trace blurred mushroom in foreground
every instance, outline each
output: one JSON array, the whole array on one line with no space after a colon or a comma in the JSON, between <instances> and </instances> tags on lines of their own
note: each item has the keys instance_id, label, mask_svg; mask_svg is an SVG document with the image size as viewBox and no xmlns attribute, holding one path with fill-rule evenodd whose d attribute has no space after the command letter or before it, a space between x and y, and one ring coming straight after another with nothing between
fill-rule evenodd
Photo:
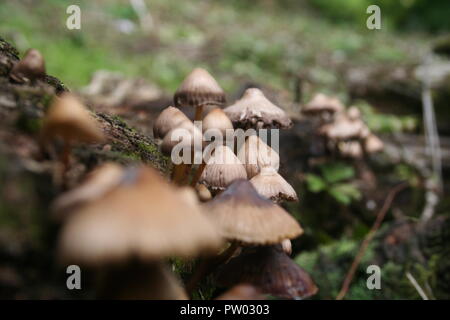
<instances>
[{"instance_id":1,"label":"blurred mushroom in foreground","mask_svg":"<svg viewBox=\"0 0 450 320\"><path fill-rule=\"evenodd\" d=\"M205 69L199 68L195 68L184 80L174 95L174 102L176 107L196 107L195 120L202 120L203 107L213 105L222 106L226 102L225 93L214 78Z\"/></svg>"},{"instance_id":2,"label":"blurred mushroom in foreground","mask_svg":"<svg viewBox=\"0 0 450 320\"><path fill-rule=\"evenodd\" d=\"M311 277L281 250L280 246L266 246L262 247L245 248L241 254L224 265L219 269L216 278L219 285L226 287L230 287L240 283L249 283L261 290L262 293L268 294L278 298L289 299L304 299L313 296L318 290Z\"/></svg>"},{"instance_id":3,"label":"blurred mushroom in foreground","mask_svg":"<svg viewBox=\"0 0 450 320\"><path fill-rule=\"evenodd\" d=\"M245 91L243 97L223 110L225 112L233 123L236 128L241 128L245 129L252 128L256 129L267 128L274 128L287 129L292 126L292 122L285 112L266 98L261 90L256 88L250 88Z\"/></svg>"},{"instance_id":4,"label":"blurred mushroom in foreground","mask_svg":"<svg viewBox=\"0 0 450 320\"><path fill-rule=\"evenodd\" d=\"M264 300L266 299L264 295L257 288L252 285L248 284L238 284L233 287L221 295L214 300Z\"/></svg>"},{"instance_id":5,"label":"blurred mushroom in foreground","mask_svg":"<svg viewBox=\"0 0 450 320\"><path fill-rule=\"evenodd\" d=\"M45 61L43 56L38 50L34 49L28 49L23 58L18 62L14 66L11 70L9 75L12 80L18 83L22 83L33 82L36 80L44 78L46 74Z\"/></svg>"}]
</instances>

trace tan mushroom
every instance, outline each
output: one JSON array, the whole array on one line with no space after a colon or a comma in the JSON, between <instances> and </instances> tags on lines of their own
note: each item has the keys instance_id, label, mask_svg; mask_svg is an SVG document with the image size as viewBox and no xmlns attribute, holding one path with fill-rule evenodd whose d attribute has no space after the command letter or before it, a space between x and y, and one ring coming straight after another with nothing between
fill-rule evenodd
<instances>
[{"instance_id":1,"label":"tan mushroom","mask_svg":"<svg viewBox=\"0 0 450 320\"><path fill-rule=\"evenodd\" d=\"M201 184L196 184L196 187L195 187L198 197L201 202L205 202L210 200L212 199L212 195L208 188L205 185Z\"/></svg>"},{"instance_id":2,"label":"tan mushroom","mask_svg":"<svg viewBox=\"0 0 450 320\"><path fill-rule=\"evenodd\" d=\"M361 133L364 129L366 125L359 119L353 120L349 119L347 115L342 114L337 117L333 123L324 125L319 128L319 133L326 136L327 138L335 141L339 141L353 139L360 139Z\"/></svg>"},{"instance_id":3,"label":"tan mushroom","mask_svg":"<svg viewBox=\"0 0 450 320\"><path fill-rule=\"evenodd\" d=\"M153 128L153 134L155 139L163 139L170 130L175 128L179 126L182 122L189 121L189 120L185 114L177 108L170 106L162 111L155 121Z\"/></svg>"},{"instance_id":4,"label":"tan mushroom","mask_svg":"<svg viewBox=\"0 0 450 320\"><path fill-rule=\"evenodd\" d=\"M202 122L202 129L204 134L208 134L211 138L212 136L216 137L220 136L225 140L226 134L227 136L227 131L233 130L233 126L230 120L223 110L219 108L215 108L208 113L204 118Z\"/></svg>"},{"instance_id":5,"label":"tan mushroom","mask_svg":"<svg viewBox=\"0 0 450 320\"><path fill-rule=\"evenodd\" d=\"M34 49L30 49L26 51L26 52L22 60L16 63L10 72L10 78L16 82L20 83L31 82L45 77L46 73L45 65L45 61L42 55L38 50Z\"/></svg>"},{"instance_id":6,"label":"tan mushroom","mask_svg":"<svg viewBox=\"0 0 450 320\"><path fill-rule=\"evenodd\" d=\"M271 167L277 172L279 168L280 159L278 153L269 146L256 135L252 135L247 138L245 143L240 149L238 153L238 158L244 165L246 169L248 178L250 179L257 175L261 170L262 167Z\"/></svg>"},{"instance_id":7,"label":"tan mushroom","mask_svg":"<svg viewBox=\"0 0 450 320\"><path fill-rule=\"evenodd\" d=\"M257 191L260 194L276 203L279 203L285 201L298 201L298 197L295 191L291 185L280 175L271 167L264 167L259 174L253 177L250 181Z\"/></svg>"},{"instance_id":8,"label":"tan mushroom","mask_svg":"<svg viewBox=\"0 0 450 320\"><path fill-rule=\"evenodd\" d=\"M225 104L226 100L224 91L217 82L205 69L199 68L195 68L184 80L174 95L174 102L176 107L192 107L196 108L195 120L202 120L202 113L204 106L211 105L216 105L220 106Z\"/></svg>"},{"instance_id":9,"label":"tan mushroom","mask_svg":"<svg viewBox=\"0 0 450 320\"><path fill-rule=\"evenodd\" d=\"M334 97L330 97L321 93L319 93L314 96L312 100L302 108L302 113L306 115L321 115L328 114L330 115L344 111L344 106L339 99Z\"/></svg>"},{"instance_id":10,"label":"tan mushroom","mask_svg":"<svg viewBox=\"0 0 450 320\"><path fill-rule=\"evenodd\" d=\"M263 293L271 295L275 297L287 299L304 299L313 296L318 290L310 276L281 250L280 246L267 246L263 247L244 248L243 252L237 257L233 259L222 267L219 271L216 278L219 286L230 287L240 283L248 283L256 287Z\"/></svg>"},{"instance_id":11,"label":"tan mushroom","mask_svg":"<svg viewBox=\"0 0 450 320\"><path fill-rule=\"evenodd\" d=\"M362 158L363 154L363 150L360 142L358 141L342 141L338 143L338 147L339 151L342 156L351 158L358 159Z\"/></svg>"},{"instance_id":12,"label":"tan mushroom","mask_svg":"<svg viewBox=\"0 0 450 320\"><path fill-rule=\"evenodd\" d=\"M365 139L364 143L364 147L365 151L369 154L380 152L384 149L384 144L382 140L375 135L373 134L369 134L367 138Z\"/></svg>"},{"instance_id":13,"label":"tan mushroom","mask_svg":"<svg viewBox=\"0 0 450 320\"><path fill-rule=\"evenodd\" d=\"M251 128L259 129L262 128L282 128L284 129L292 127L292 122L285 112L266 98L261 90L256 88L250 88L245 91L243 96L232 105L224 109L225 112L233 123L235 127L244 129Z\"/></svg>"}]
</instances>

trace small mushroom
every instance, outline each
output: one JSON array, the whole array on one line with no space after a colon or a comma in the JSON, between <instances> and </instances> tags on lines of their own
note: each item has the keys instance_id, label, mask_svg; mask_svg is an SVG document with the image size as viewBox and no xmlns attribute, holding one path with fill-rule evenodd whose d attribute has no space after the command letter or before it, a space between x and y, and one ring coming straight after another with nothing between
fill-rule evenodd
<instances>
[{"instance_id":1,"label":"small mushroom","mask_svg":"<svg viewBox=\"0 0 450 320\"><path fill-rule=\"evenodd\" d=\"M359 141L340 141L338 144L338 148L340 153L343 157L347 157L355 159L360 159L363 155L363 150L361 145Z\"/></svg>"},{"instance_id":2,"label":"small mushroom","mask_svg":"<svg viewBox=\"0 0 450 320\"><path fill-rule=\"evenodd\" d=\"M373 134L369 134L367 138L365 139L364 143L364 147L365 151L369 154L376 153L382 151L384 148L384 144L382 140L375 135Z\"/></svg>"},{"instance_id":3,"label":"small mushroom","mask_svg":"<svg viewBox=\"0 0 450 320\"><path fill-rule=\"evenodd\" d=\"M279 245L275 246L265 246L261 247L245 248L239 256L231 260L219 269L216 278L217 283L221 286L226 287L230 287L240 283L248 283L256 287L263 293L271 295L275 297L287 299L304 299L312 296L317 293L318 289L309 275L282 251Z\"/></svg>"},{"instance_id":4,"label":"small mushroom","mask_svg":"<svg viewBox=\"0 0 450 320\"><path fill-rule=\"evenodd\" d=\"M247 138L245 143L240 149L237 155L239 159L244 165L246 169L248 178L250 179L257 175L261 170L262 167L271 167L277 172L279 168L280 159L278 153L269 146L256 135L252 135Z\"/></svg>"},{"instance_id":5,"label":"small mushroom","mask_svg":"<svg viewBox=\"0 0 450 320\"><path fill-rule=\"evenodd\" d=\"M207 159L205 168L199 180L200 183L208 187L214 195L215 194L225 189L234 181L238 179L247 179L247 174L244 166L235 155L231 149L227 146L218 145L214 149L213 155Z\"/></svg>"},{"instance_id":6,"label":"small mushroom","mask_svg":"<svg viewBox=\"0 0 450 320\"><path fill-rule=\"evenodd\" d=\"M241 179L235 181L223 192L210 201L203 204L203 207L216 224L224 238L230 241L234 241L246 245L259 245L276 244L281 242L285 239L290 239L295 238L301 235L303 231L298 222L288 213L284 209L258 194L252 184L246 180Z\"/></svg>"},{"instance_id":7,"label":"small mushroom","mask_svg":"<svg viewBox=\"0 0 450 320\"><path fill-rule=\"evenodd\" d=\"M163 139L170 130L179 126L182 122L189 121L189 120L185 114L177 108L170 106L162 111L155 121L153 128L153 134L155 139Z\"/></svg>"},{"instance_id":8,"label":"small mushroom","mask_svg":"<svg viewBox=\"0 0 450 320\"><path fill-rule=\"evenodd\" d=\"M260 194L276 203L279 203L283 201L298 201L298 197L295 191L291 185L280 175L271 167L263 167L258 175L254 176L250 181L257 191Z\"/></svg>"},{"instance_id":9,"label":"small mushroom","mask_svg":"<svg viewBox=\"0 0 450 320\"><path fill-rule=\"evenodd\" d=\"M330 97L321 93L319 93L314 96L312 100L302 108L302 113L309 116L320 116L323 120L327 121L331 119L331 116L344 110L344 106L339 99L334 97Z\"/></svg>"},{"instance_id":10,"label":"small mushroom","mask_svg":"<svg viewBox=\"0 0 450 320\"><path fill-rule=\"evenodd\" d=\"M212 199L212 195L208 188L205 185L201 184L196 184L195 188L199 199L201 202L205 202L210 200Z\"/></svg>"},{"instance_id":11,"label":"small mushroom","mask_svg":"<svg viewBox=\"0 0 450 320\"><path fill-rule=\"evenodd\" d=\"M225 139L228 130L233 130L233 124L223 110L219 108L215 108L208 113L203 119L202 125L203 133L207 133L210 137L214 136L215 137L220 136Z\"/></svg>"},{"instance_id":12,"label":"small mushroom","mask_svg":"<svg viewBox=\"0 0 450 320\"><path fill-rule=\"evenodd\" d=\"M350 106L352 107L348 108L347 113L348 118L353 121L361 119L361 111L355 106Z\"/></svg>"},{"instance_id":13,"label":"small mushroom","mask_svg":"<svg viewBox=\"0 0 450 320\"><path fill-rule=\"evenodd\" d=\"M30 49L26 51L23 59L16 63L12 69L9 76L14 81L20 83L33 82L36 80L44 78L46 74L45 61L42 55L38 50L34 49Z\"/></svg>"},{"instance_id":14,"label":"small mushroom","mask_svg":"<svg viewBox=\"0 0 450 320\"><path fill-rule=\"evenodd\" d=\"M195 68L184 80L174 95L174 102L176 107L192 107L196 108L195 120L201 120L204 106L213 105L221 106L226 103L225 93L214 78L205 69L199 68Z\"/></svg>"},{"instance_id":15,"label":"small mushroom","mask_svg":"<svg viewBox=\"0 0 450 320\"><path fill-rule=\"evenodd\" d=\"M286 129L292 127L292 122L285 112L266 98L261 90L256 88L249 88L244 93L242 97L232 105L224 109L225 112L236 127L245 129L250 128L260 129L261 128L279 128Z\"/></svg>"},{"instance_id":16,"label":"small mushroom","mask_svg":"<svg viewBox=\"0 0 450 320\"><path fill-rule=\"evenodd\" d=\"M77 143L100 143L104 141L105 137L101 129L99 124L80 101L76 97L69 93L65 93L60 97L56 97L48 109L44 121L42 131L42 138L45 144L54 139L61 139L64 144L64 150L62 154L62 161L67 171L70 160L70 151L73 145Z\"/></svg>"},{"instance_id":17,"label":"small mushroom","mask_svg":"<svg viewBox=\"0 0 450 320\"><path fill-rule=\"evenodd\" d=\"M333 123L324 125L319 128L319 133L334 141L339 141L353 139L360 139L361 133L364 129L365 125L360 119L352 120L345 114L341 114L341 115L337 117Z\"/></svg>"}]
</instances>

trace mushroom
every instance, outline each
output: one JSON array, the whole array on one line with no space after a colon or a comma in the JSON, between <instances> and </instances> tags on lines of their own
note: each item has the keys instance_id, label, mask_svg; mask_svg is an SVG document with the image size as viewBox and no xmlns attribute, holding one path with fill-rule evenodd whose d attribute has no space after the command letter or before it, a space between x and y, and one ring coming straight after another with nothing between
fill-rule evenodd
<instances>
[{"instance_id":1,"label":"mushroom","mask_svg":"<svg viewBox=\"0 0 450 320\"><path fill-rule=\"evenodd\" d=\"M217 283L221 286L230 287L239 283L248 283L259 289L262 293L271 295L275 297L287 299L304 299L313 296L318 290L310 276L281 250L280 246L266 246L262 247L245 248L239 256L231 260L219 269L216 278Z\"/></svg>"},{"instance_id":2,"label":"mushroom","mask_svg":"<svg viewBox=\"0 0 450 320\"><path fill-rule=\"evenodd\" d=\"M288 213L282 208L260 195L249 181L241 179L235 181L223 192L210 201L203 204L203 207L216 224L225 239L245 245L261 245L276 244L281 242L285 239L290 239L295 238L301 235L303 231L298 222Z\"/></svg>"},{"instance_id":3,"label":"mushroom","mask_svg":"<svg viewBox=\"0 0 450 320\"><path fill-rule=\"evenodd\" d=\"M113 163L105 163L96 168L93 172L90 173L82 184L58 197L52 204L52 212L54 212L57 217L61 217L75 208L86 203L93 201L101 197L115 187L119 185L124 177L126 177L126 173L120 165Z\"/></svg>"},{"instance_id":4,"label":"mushroom","mask_svg":"<svg viewBox=\"0 0 450 320\"><path fill-rule=\"evenodd\" d=\"M205 168L199 180L199 182L203 184L210 189L213 194L215 194L225 189L234 181L238 179L247 179L247 174L245 168L229 147L227 146L218 145L214 148L213 155L207 159Z\"/></svg>"},{"instance_id":5,"label":"mushroom","mask_svg":"<svg viewBox=\"0 0 450 320\"><path fill-rule=\"evenodd\" d=\"M265 298L257 288L252 285L248 284L239 284L234 286L230 289L215 299L216 300L264 300Z\"/></svg>"},{"instance_id":6,"label":"mushroom","mask_svg":"<svg viewBox=\"0 0 450 320\"><path fill-rule=\"evenodd\" d=\"M329 122L334 114L342 112L345 108L338 98L328 96L322 93L318 93L313 97L311 101L302 108L301 112L307 116L315 116L319 117L321 121L325 122Z\"/></svg>"},{"instance_id":7,"label":"mushroom","mask_svg":"<svg viewBox=\"0 0 450 320\"><path fill-rule=\"evenodd\" d=\"M298 197L295 191L291 185L280 175L271 167L263 167L258 175L254 176L250 181L259 194L271 200L276 203L279 203L283 201L298 201Z\"/></svg>"},{"instance_id":8,"label":"mushroom","mask_svg":"<svg viewBox=\"0 0 450 320\"><path fill-rule=\"evenodd\" d=\"M363 155L363 150L359 141L340 141L338 144L338 148L340 153L342 156L357 159L361 158Z\"/></svg>"},{"instance_id":9,"label":"mushroom","mask_svg":"<svg viewBox=\"0 0 450 320\"><path fill-rule=\"evenodd\" d=\"M21 83L32 82L39 79L43 79L46 76L45 61L42 55L38 50L34 49L30 49L26 51L26 52L22 60L21 60L15 64L10 73L10 78L16 82Z\"/></svg>"},{"instance_id":10,"label":"mushroom","mask_svg":"<svg viewBox=\"0 0 450 320\"><path fill-rule=\"evenodd\" d=\"M170 106L162 111L156 119L153 128L153 134L155 139L163 139L170 130L179 126L182 122L189 121L188 117L182 112L177 108Z\"/></svg>"},{"instance_id":11,"label":"mushroom","mask_svg":"<svg viewBox=\"0 0 450 320\"><path fill-rule=\"evenodd\" d=\"M189 177L189 171L197 156L197 154L201 153L202 141L202 132L188 119L182 122L176 127L170 130L165 136L161 145L161 150L165 155L170 156L174 167L172 173L172 178L175 183L184 184Z\"/></svg>"},{"instance_id":12,"label":"mushroom","mask_svg":"<svg viewBox=\"0 0 450 320\"><path fill-rule=\"evenodd\" d=\"M195 120L201 120L204 106L212 105L216 105L220 106L225 104L226 100L224 91L223 90L216 81L205 69L199 68L195 68L184 80L174 95L174 102L176 107L196 107Z\"/></svg>"},{"instance_id":13,"label":"mushroom","mask_svg":"<svg viewBox=\"0 0 450 320\"><path fill-rule=\"evenodd\" d=\"M227 131L229 130L233 131L233 124L223 110L219 108L215 108L208 113L203 119L202 124L203 133L208 137L220 137L225 138L227 135Z\"/></svg>"},{"instance_id":14,"label":"mushroom","mask_svg":"<svg viewBox=\"0 0 450 320\"><path fill-rule=\"evenodd\" d=\"M345 114L342 114L338 117L337 117L333 123L324 125L319 128L319 133L325 135L329 139L336 141L339 141L352 139L356 139L360 138L361 133L364 129L365 125L360 119L352 120Z\"/></svg>"},{"instance_id":15,"label":"mushroom","mask_svg":"<svg viewBox=\"0 0 450 320\"><path fill-rule=\"evenodd\" d=\"M384 144L382 140L375 135L370 133L364 141L364 147L365 151L369 154L376 153L382 151L384 148Z\"/></svg>"},{"instance_id":16,"label":"mushroom","mask_svg":"<svg viewBox=\"0 0 450 320\"><path fill-rule=\"evenodd\" d=\"M81 207L68 218L60 236L59 249L60 259L66 263L73 263L85 266L98 267L120 266L131 262L151 266L151 263L173 256L187 258L200 254L216 252L221 246L221 239L213 224L204 214L198 205L192 192L188 194L186 189L181 190L168 184L155 169L143 166L134 168L134 175L130 173L128 179L118 187L108 192L100 198ZM151 288L142 288L135 294L133 285L128 290L131 297L138 296L146 290L151 298ZM143 286L151 285L151 282L144 282ZM133 269L128 271L133 274Z\"/></svg>"},{"instance_id":17,"label":"mushroom","mask_svg":"<svg viewBox=\"0 0 450 320\"><path fill-rule=\"evenodd\" d=\"M361 111L355 106L350 106L347 111L347 115L350 120L357 120L361 119Z\"/></svg>"},{"instance_id":18,"label":"mushroom","mask_svg":"<svg viewBox=\"0 0 450 320\"><path fill-rule=\"evenodd\" d=\"M199 199L201 202L205 202L210 200L212 199L212 195L208 188L205 185L201 184L196 184L195 188Z\"/></svg>"},{"instance_id":19,"label":"mushroom","mask_svg":"<svg viewBox=\"0 0 450 320\"><path fill-rule=\"evenodd\" d=\"M261 170L262 167L271 167L278 172L280 159L278 153L265 143L256 135L252 135L247 138L245 142L238 152L238 158L245 166L248 178L250 179L257 175Z\"/></svg>"},{"instance_id":20,"label":"mushroom","mask_svg":"<svg viewBox=\"0 0 450 320\"><path fill-rule=\"evenodd\" d=\"M105 137L98 123L80 101L76 97L69 93L65 93L59 97L56 97L48 109L43 123L42 134L42 138L45 144L53 139L58 138L62 140L64 144L64 150L62 154L62 161L66 170L68 169L70 160L70 151L73 145L77 143L100 143L104 141Z\"/></svg>"},{"instance_id":21,"label":"mushroom","mask_svg":"<svg viewBox=\"0 0 450 320\"><path fill-rule=\"evenodd\" d=\"M258 129L263 128L279 128L286 129L292 127L292 121L282 109L278 107L266 98L261 90L254 88L249 88L244 93L242 97L232 105L224 109L225 112L233 123L235 127L246 129L249 128L254 128Z\"/></svg>"}]
</instances>

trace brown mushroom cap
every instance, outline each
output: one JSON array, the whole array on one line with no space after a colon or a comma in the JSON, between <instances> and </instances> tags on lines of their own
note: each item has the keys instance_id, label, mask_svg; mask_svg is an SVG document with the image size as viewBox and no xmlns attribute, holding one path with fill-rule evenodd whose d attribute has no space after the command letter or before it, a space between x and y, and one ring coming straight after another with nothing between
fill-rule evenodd
<instances>
[{"instance_id":1,"label":"brown mushroom cap","mask_svg":"<svg viewBox=\"0 0 450 320\"><path fill-rule=\"evenodd\" d=\"M21 60L15 64L10 73L10 77L15 81L21 83L32 81L45 77L46 73L45 65L45 61L42 55L38 50L34 49L30 49L26 51L26 52L22 60Z\"/></svg>"},{"instance_id":2,"label":"brown mushroom cap","mask_svg":"<svg viewBox=\"0 0 450 320\"><path fill-rule=\"evenodd\" d=\"M72 214L63 228L60 241L60 254L62 259L67 262L73 262L88 265L99 265L119 262L134 257L145 261L174 256L190 257L216 250L221 246L221 240L213 225L196 204L195 195L189 197L185 191L174 187L164 180L156 170L148 167L137 167L133 176L129 174L128 181L121 184L120 188L115 188L99 199L82 207Z\"/></svg>"},{"instance_id":3,"label":"brown mushroom cap","mask_svg":"<svg viewBox=\"0 0 450 320\"><path fill-rule=\"evenodd\" d=\"M161 147L161 151L166 155L171 155L173 148L178 145L181 147L183 146L187 148L190 147L192 153L198 149L200 149L202 145L202 133L189 119L182 122L168 132L164 137L162 141Z\"/></svg>"},{"instance_id":4,"label":"brown mushroom cap","mask_svg":"<svg viewBox=\"0 0 450 320\"><path fill-rule=\"evenodd\" d=\"M215 299L216 300L264 300L265 298L257 288L252 285L248 284L238 284L233 287Z\"/></svg>"},{"instance_id":5,"label":"brown mushroom cap","mask_svg":"<svg viewBox=\"0 0 450 320\"><path fill-rule=\"evenodd\" d=\"M332 113L340 112L344 110L344 106L343 105L338 98L326 96L325 94L319 93L314 96L312 100L302 108L302 113L308 115L319 114L323 112L327 112Z\"/></svg>"},{"instance_id":6,"label":"brown mushroom cap","mask_svg":"<svg viewBox=\"0 0 450 320\"><path fill-rule=\"evenodd\" d=\"M163 262L135 263L132 262L121 265L108 266L101 274L105 276L105 280L100 290L98 298L102 299L115 300L187 300L188 297L179 280L169 269Z\"/></svg>"},{"instance_id":7,"label":"brown mushroom cap","mask_svg":"<svg viewBox=\"0 0 450 320\"><path fill-rule=\"evenodd\" d=\"M52 211L59 217L63 216L74 208L86 203L93 201L101 197L115 187L119 185L124 175L125 175L124 170L121 166L115 163L105 163L98 167L88 175L84 182L77 187L63 194L56 199L52 205Z\"/></svg>"},{"instance_id":8,"label":"brown mushroom cap","mask_svg":"<svg viewBox=\"0 0 450 320\"><path fill-rule=\"evenodd\" d=\"M225 287L230 287L239 283L250 283L266 294L281 298L290 299L302 299L307 298L317 293L318 289L309 275L282 251L279 246L267 246L265 247L245 248L239 256L231 260L218 271L217 278L218 284Z\"/></svg>"},{"instance_id":9,"label":"brown mushroom cap","mask_svg":"<svg viewBox=\"0 0 450 320\"><path fill-rule=\"evenodd\" d=\"M262 91L256 88L248 88L242 97L232 105L224 109L225 112L236 127L241 128L262 128L260 127L269 128L290 128L292 125L292 121L283 110L268 100L264 95Z\"/></svg>"},{"instance_id":10,"label":"brown mushroom cap","mask_svg":"<svg viewBox=\"0 0 450 320\"><path fill-rule=\"evenodd\" d=\"M185 106L195 107L212 104L215 105L223 105L226 101L224 92L217 82L205 69L199 68L195 68L184 80L174 95L174 102L176 107L187 107Z\"/></svg>"},{"instance_id":11,"label":"brown mushroom cap","mask_svg":"<svg viewBox=\"0 0 450 320\"><path fill-rule=\"evenodd\" d=\"M202 174L199 180L200 183L206 186L214 193L225 189L234 181L238 179L247 179L247 174L243 165L228 146L219 145L215 147L213 155L206 160L206 165Z\"/></svg>"},{"instance_id":12,"label":"brown mushroom cap","mask_svg":"<svg viewBox=\"0 0 450 320\"><path fill-rule=\"evenodd\" d=\"M105 137L98 123L80 101L76 97L69 93L65 93L60 97L55 97L54 100L48 109L43 124L42 134L45 141L47 141L55 137L61 137L65 142L72 143L76 142L85 143L99 143L104 141Z\"/></svg>"},{"instance_id":13,"label":"brown mushroom cap","mask_svg":"<svg viewBox=\"0 0 450 320\"><path fill-rule=\"evenodd\" d=\"M259 194L271 200L276 203L279 203L283 201L298 201L298 197L295 191L291 185L280 175L271 167L264 167L259 174L253 177L250 181L253 185Z\"/></svg>"},{"instance_id":14,"label":"brown mushroom cap","mask_svg":"<svg viewBox=\"0 0 450 320\"><path fill-rule=\"evenodd\" d=\"M262 167L271 167L278 172L280 160L278 153L265 143L256 135L252 135L247 138L245 142L240 149L238 153L238 158L244 165L246 169L248 178L250 179L257 175L261 170Z\"/></svg>"},{"instance_id":15,"label":"brown mushroom cap","mask_svg":"<svg viewBox=\"0 0 450 320\"><path fill-rule=\"evenodd\" d=\"M366 152L370 154L372 153L376 153L382 151L384 148L384 144L382 140L375 135L373 134L369 134L367 138L365 139L364 144L364 148Z\"/></svg>"},{"instance_id":16,"label":"brown mushroom cap","mask_svg":"<svg viewBox=\"0 0 450 320\"><path fill-rule=\"evenodd\" d=\"M179 126L182 122L186 121L190 121L188 117L182 112L177 108L170 106L163 110L157 118L154 124L153 128L153 132L154 138L159 139L163 139L170 130Z\"/></svg>"},{"instance_id":17,"label":"brown mushroom cap","mask_svg":"<svg viewBox=\"0 0 450 320\"><path fill-rule=\"evenodd\" d=\"M344 114L337 117L333 123L324 125L319 128L319 133L324 135L328 138L335 141L340 140L359 139L363 130L364 130L365 124L359 119L355 120L351 120Z\"/></svg>"},{"instance_id":18,"label":"brown mushroom cap","mask_svg":"<svg viewBox=\"0 0 450 320\"><path fill-rule=\"evenodd\" d=\"M231 241L237 241L243 244L258 245L274 244L279 243L285 239L290 239L295 238L301 235L303 231L298 222L288 213L284 209L258 194L255 189L249 181L241 179L233 182L225 191L218 195L210 201L203 204L205 210L217 225L223 237Z\"/></svg>"},{"instance_id":19,"label":"brown mushroom cap","mask_svg":"<svg viewBox=\"0 0 450 320\"><path fill-rule=\"evenodd\" d=\"M216 108L212 110L203 118L202 127L203 132L216 135L220 133L225 141L227 130L233 130L233 124L221 108Z\"/></svg>"}]
</instances>

